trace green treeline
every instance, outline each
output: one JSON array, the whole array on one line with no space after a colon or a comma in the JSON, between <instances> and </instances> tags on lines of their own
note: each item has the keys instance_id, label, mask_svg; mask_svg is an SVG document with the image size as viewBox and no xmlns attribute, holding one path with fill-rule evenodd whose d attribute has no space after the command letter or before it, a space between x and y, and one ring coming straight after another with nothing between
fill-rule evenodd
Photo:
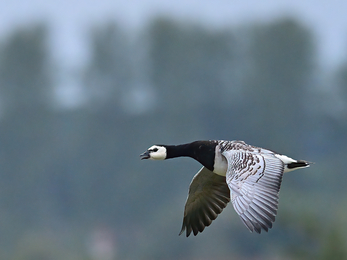
<instances>
[{"instance_id":1,"label":"green treeline","mask_svg":"<svg viewBox=\"0 0 347 260\"><path fill-rule=\"evenodd\" d=\"M320 64L313 33L297 21L287 18L264 24L247 25L239 28L212 29L197 25L159 18L152 21L139 33L129 32L112 22L91 28L88 39L90 50L88 62L76 71L70 71L55 62L49 48L49 29L43 25L20 28L0 40L0 259L228 259L347 259L345 227L347 223L347 203L345 163L347 151L347 63L328 71ZM316 162L311 168L284 175L281 192L278 216L273 228L268 234L249 234L230 205L202 234L192 238L178 237L183 215L183 207L191 179L200 166L192 160L180 159L161 162L139 161L139 154L153 144L178 144L201 139L243 140L251 144L275 150L295 158ZM113 246L108 258L94 248L100 232L106 236ZM72 89L78 89L74 105L67 107L60 100L72 98L67 93Z\"/></svg>"}]
</instances>

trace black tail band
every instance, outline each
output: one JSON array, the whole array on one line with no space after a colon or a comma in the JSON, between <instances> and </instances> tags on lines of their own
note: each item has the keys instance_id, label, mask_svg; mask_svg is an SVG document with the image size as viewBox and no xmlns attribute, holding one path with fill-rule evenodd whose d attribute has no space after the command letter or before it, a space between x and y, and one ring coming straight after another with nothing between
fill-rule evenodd
<instances>
[{"instance_id":1,"label":"black tail band","mask_svg":"<svg viewBox=\"0 0 347 260\"><path fill-rule=\"evenodd\" d=\"M288 170L289 169L293 169L296 168L305 167L309 166L309 163L305 161L296 161L298 162L293 162L287 165Z\"/></svg>"}]
</instances>

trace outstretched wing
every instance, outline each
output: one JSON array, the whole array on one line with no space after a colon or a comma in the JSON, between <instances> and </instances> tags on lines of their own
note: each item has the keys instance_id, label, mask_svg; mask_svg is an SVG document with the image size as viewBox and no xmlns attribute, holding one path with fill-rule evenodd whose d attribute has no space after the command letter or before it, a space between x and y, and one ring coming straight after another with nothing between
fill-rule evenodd
<instances>
[{"instance_id":1,"label":"outstretched wing","mask_svg":"<svg viewBox=\"0 0 347 260\"><path fill-rule=\"evenodd\" d=\"M186 236L188 237L193 230L193 235L196 235L204 230L205 227L210 225L215 218L220 214L230 200L230 191L226 182L226 177L215 174L203 166L200 171L195 175L190 185L188 196L185 206L182 228L179 235L181 235L186 229Z\"/></svg>"},{"instance_id":2,"label":"outstretched wing","mask_svg":"<svg viewBox=\"0 0 347 260\"><path fill-rule=\"evenodd\" d=\"M259 154L246 151L239 151L231 150L223 152L228 162L228 167L226 175L226 180L232 195L232 204L243 222L251 232L255 232L260 233L262 229L266 231L271 228L276 216L278 207L279 194L284 168L283 162L277 158L269 151L264 154Z\"/></svg>"}]
</instances>

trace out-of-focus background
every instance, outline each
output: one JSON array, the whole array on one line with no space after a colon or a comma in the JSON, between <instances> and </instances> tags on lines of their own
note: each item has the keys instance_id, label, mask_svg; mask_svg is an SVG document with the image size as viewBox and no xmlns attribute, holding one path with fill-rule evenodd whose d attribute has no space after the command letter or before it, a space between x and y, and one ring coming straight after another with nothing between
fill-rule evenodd
<instances>
[{"instance_id":1,"label":"out-of-focus background","mask_svg":"<svg viewBox=\"0 0 347 260\"><path fill-rule=\"evenodd\" d=\"M136 1L15 0L0 2L0 259L34 260L196 259L347 259L346 240L347 212L346 171L347 135L347 4L342 1L256 0L247 1L141 0ZM278 215L273 229L260 235L250 234L230 205L204 232L196 237L178 236L183 216L183 209L190 181L201 165L190 159L178 159L161 162L139 161L139 155L154 143L175 144L204 139L243 140L251 144L271 149L295 158L316 162L311 168L286 174L282 185Z\"/></svg>"}]
</instances>

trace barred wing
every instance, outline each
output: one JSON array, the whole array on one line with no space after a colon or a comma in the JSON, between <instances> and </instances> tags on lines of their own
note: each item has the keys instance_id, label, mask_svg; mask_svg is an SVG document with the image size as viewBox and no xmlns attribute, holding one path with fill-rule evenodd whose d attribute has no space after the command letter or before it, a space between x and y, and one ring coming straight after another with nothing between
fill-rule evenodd
<instances>
[{"instance_id":1,"label":"barred wing","mask_svg":"<svg viewBox=\"0 0 347 260\"><path fill-rule=\"evenodd\" d=\"M220 214L230 200L230 191L226 182L226 178L224 176L220 176L212 172L203 166L200 171L195 175L190 185L188 197L185 206L182 228L179 235L181 235L186 229L186 236L188 237L193 230L193 235L196 235L204 230L205 227L210 225L215 218Z\"/></svg>"},{"instance_id":2,"label":"barred wing","mask_svg":"<svg viewBox=\"0 0 347 260\"><path fill-rule=\"evenodd\" d=\"M226 175L226 180L232 195L232 204L243 222L251 232L261 233L262 229L266 231L271 228L276 216L278 207L279 194L284 168L283 162L275 156L269 151L265 154L261 154L249 152L231 150L223 152L228 162L228 167Z\"/></svg>"}]
</instances>

